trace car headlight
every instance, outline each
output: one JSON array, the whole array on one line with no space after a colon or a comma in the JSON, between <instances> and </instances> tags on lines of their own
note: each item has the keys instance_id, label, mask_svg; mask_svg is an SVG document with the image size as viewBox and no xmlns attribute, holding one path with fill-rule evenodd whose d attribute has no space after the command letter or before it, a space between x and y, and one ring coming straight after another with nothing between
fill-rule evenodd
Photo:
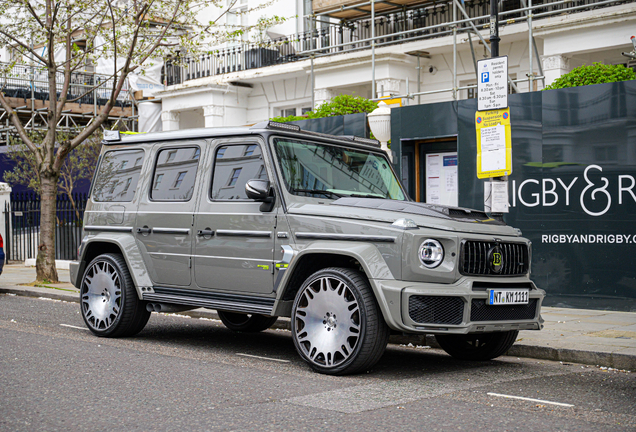
<instances>
[{"instance_id":1,"label":"car headlight","mask_svg":"<svg viewBox=\"0 0 636 432\"><path fill-rule=\"evenodd\" d=\"M418 256L421 262L425 267L430 268L434 268L440 265L443 260L444 256L444 250L442 244L436 240L432 239L425 239L419 248L418 252Z\"/></svg>"}]
</instances>

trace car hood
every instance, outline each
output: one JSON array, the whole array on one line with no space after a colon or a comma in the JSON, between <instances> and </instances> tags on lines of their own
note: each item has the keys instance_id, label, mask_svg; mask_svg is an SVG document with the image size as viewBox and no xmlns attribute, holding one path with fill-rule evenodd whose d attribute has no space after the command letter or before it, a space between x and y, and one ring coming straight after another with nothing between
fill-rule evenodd
<instances>
[{"instance_id":1,"label":"car hood","mask_svg":"<svg viewBox=\"0 0 636 432\"><path fill-rule=\"evenodd\" d=\"M399 219L411 219L420 227L439 229L448 231L519 236L519 231L500 221L492 219L482 211L467 209L463 208L404 201L367 198L344 197L330 202L326 200L322 203L295 203L288 206L289 213L302 215L366 220L379 222L392 223Z\"/></svg>"}]
</instances>

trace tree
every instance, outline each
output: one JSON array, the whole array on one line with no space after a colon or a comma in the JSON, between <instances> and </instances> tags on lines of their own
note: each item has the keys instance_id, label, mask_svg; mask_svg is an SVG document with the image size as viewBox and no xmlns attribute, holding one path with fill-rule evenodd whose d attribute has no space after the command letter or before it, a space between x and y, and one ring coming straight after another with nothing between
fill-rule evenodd
<instances>
[{"instance_id":1,"label":"tree","mask_svg":"<svg viewBox=\"0 0 636 432\"><path fill-rule=\"evenodd\" d=\"M622 65L606 65L596 61L593 65L586 66L586 65L578 67L558 78L551 84L543 89L546 90L564 88L615 82L630 80L636 79L636 75L633 70Z\"/></svg>"},{"instance_id":2,"label":"tree","mask_svg":"<svg viewBox=\"0 0 636 432\"><path fill-rule=\"evenodd\" d=\"M41 212L40 243L36 262L37 280L58 281L55 265L55 208L58 183L65 160L71 152L107 123L109 115L122 91L130 73L141 71L143 63L169 56L181 58L201 52L206 45L240 35L250 29L228 29L220 27L215 22L235 4L226 5L219 0L6 0L0 3L0 13L3 19L0 29L0 45L33 62L38 72L46 76L49 98L45 113L46 125L41 141L35 141L22 124L17 112L12 108L5 94L0 91L0 104L16 129L19 138L33 155L34 168L39 178L41 197ZM74 73L83 70L85 64L97 60L112 59L112 74L107 82L108 97L105 104L90 122L68 138L58 141L59 124L67 103L76 102L101 85L86 88L83 94L70 96L69 92ZM207 11L202 16L208 16L213 7L220 11L218 18L203 23L196 20L200 12ZM10 74L15 63L5 66L4 74ZM267 21L263 24L272 25L276 20Z\"/></svg>"},{"instance_id":3,"label":"tree","mask_svg":"<svg viewBox=\"0 0 636 432\"><path fill-rule=\"evenodd\" d=\"M80 181L90 181L95 170L101 148L102 133L95 133L82 144L70 152L62 165L58 182L58 190L67 196L78 218L80 214L77 208L72 194ZM28 187L36 193L41 194L40 182L35 155L19 140L10 144L7 156L15 165L13 169L4 173L3 179L12 186L21 185ZM39 144L43 136L36 131L28 133L34 142ZM57 142L68 140L68 133L58 133Z\"/></svg>"}]
</instances>

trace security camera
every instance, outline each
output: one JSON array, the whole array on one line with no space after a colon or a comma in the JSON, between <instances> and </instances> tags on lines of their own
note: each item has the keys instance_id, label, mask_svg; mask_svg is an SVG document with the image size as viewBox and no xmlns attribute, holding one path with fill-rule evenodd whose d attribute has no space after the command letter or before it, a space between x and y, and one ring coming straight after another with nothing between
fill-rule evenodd
<instances>
[{"instance_id":1,"label":"security camera","mask_svg":"<svg viewBox=\"0 0 636 432\"><path fill-rule=\"evenodd\" d=\"M434 66L432 65L428 67L428 72L432 75L436 74L436 73L438 69Z\"/></svg>"}]
</instances>

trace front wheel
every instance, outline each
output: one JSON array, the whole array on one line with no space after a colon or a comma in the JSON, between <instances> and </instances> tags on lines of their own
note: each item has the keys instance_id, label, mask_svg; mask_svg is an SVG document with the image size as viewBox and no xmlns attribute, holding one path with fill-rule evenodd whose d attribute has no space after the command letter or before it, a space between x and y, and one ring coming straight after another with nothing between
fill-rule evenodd
<instances>
[{"instance_id":1,"label":"front wheel","mask_svg":"<svg viewBox=\"0 0 636 432\"><path fill-rule=\"evenodd\" d=\"M334 375L350 374L367 370L379 361L387 345L390 331L381 314L373 292L366 277L358 271L342 268L328 268L316 272L308 278L297 293L292 310L292 335L295 346L301 357L315 370L322 373Z\"/></svg>"},{"instance_id":2,"label":"front wheel","mask_svg":"<svg viewBox=\"0 0 636 432\"><path fill-rule=\"evenodd\" d=\"M220 319L228 329L238 332L259 332L268 329L277 321L277 317L272 317L256 314L251 314L217 311Z\"/></svg>"},{"instance_id":3,"label":"front wheel","mask_svg":"<svg viewBox=\"0 0 636 432\"><path fill-rule=\"evenodd\" d=\"M95 258L88 266L83 276L80 291L80 302L82 316L88 328L96 335L106 337L119 337L135 335L142 330L148 321L151 313L146 310L144 302L140 301L124 259L120 254L104 254Z\"/></svg>"},{"instance_id":4,"label":"front wheel","mask_svg":"<svg viewBox=\"0 0 636 432\"><path fill-rule=\"evenodd\" d=\"M436 339L443 350L456 359L463 360L481 361L490 360L505 354L515 342L518 335L518 330L505 332L477 334L459 335L436 335Z\"/></svg>"}]
</instances>

